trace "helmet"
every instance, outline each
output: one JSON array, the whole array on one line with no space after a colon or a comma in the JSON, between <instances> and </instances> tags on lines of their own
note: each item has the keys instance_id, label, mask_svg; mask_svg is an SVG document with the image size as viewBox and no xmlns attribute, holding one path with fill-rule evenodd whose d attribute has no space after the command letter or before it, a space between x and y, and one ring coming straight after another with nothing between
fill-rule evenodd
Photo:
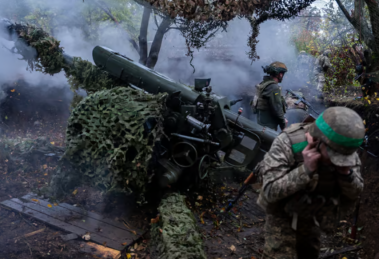
<instances>
[{"instance_id":1,"label":"helmet","mask_svg":"<svg viewBox=\"0 0 379 259\"><path fill-rule=\"evenodd\" d=\"M287 72L287 68L285 64L277 61L272 63L268 66L264 67L262 67L264 71L264 72L270 75L276 75L280 73L284 73Z\"/></svg>"},{"instance_id":2,"label":"helmet","mask_svg":"<svg viewBox=\"0 0 379 259\"><path fill-rule=\"evenodd\" d=\"M356 155L355 151L359 148L363 141L365 134L365 127L361 117L354 111L345 107L331 107L324 111L309 128L309 132L312 137L318 138L328 146L327 151L332 163L338 166L353 166L356 161L355 157Z\"/></svg>"},{"instance_id":3,"label":"helmet","mask_svg":"<svg viewBox=\"0 0 379 259\"><path fill-rule=\"evenodd\" d=\"M329 56L331 54L331 50L330 49L326 49L323 54L325 56Z\"/></svg>"}]
</instances>

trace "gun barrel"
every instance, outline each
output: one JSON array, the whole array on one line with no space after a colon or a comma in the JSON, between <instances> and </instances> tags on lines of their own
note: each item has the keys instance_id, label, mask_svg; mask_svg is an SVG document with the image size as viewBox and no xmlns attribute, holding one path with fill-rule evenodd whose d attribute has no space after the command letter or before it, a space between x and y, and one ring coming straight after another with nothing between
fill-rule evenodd
<instances>
[{"instance_id":1,"label":"gun barrel","mask_svg":"<svg viewBox=\"0 0 379 259\"><path fill-rule=\"evenodd\" d=\"M189 103L195 103L199 97L200 93L183 84L174 81L166 76L148 68L106 47L96 46L93 51L93 58L96 65L116 77L129 82L134 85L150 93L155 94L160 92L173 93L179 91L181 91L182 100ZM263 127L257 123L253 122L242 116L239 116L238 122L244 127L258 135L261 139L262 149L267 150L269 149L273 141L278 134L276 131ZM232 121L235 121L238 115L225 108L224 113L226 118Z\"/></svg>"},{"instance_id":2,"label":"gun barrel","mask_svg":"<svg viewBox=\"0 0 379 259\"><path fill-rule=\"evenodd\" d=\"M115 51L105 47L97 46L93 50L93 60L97 66L105 70L113 76L120 79L128 82L150 93L155 94L160 92L173 93L177 91L181 91L181 95L188 103L195 103L200 94L188 87L182 84L176 82L170 78L164 75L146 67L126 57Z\"/></svg>"}]
</instances>

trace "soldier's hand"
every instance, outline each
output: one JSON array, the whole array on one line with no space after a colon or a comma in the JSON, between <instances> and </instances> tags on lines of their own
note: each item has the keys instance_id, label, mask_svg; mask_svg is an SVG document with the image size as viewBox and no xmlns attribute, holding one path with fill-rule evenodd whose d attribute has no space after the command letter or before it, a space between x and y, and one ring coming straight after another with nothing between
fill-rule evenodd
<instances>
[{"instance_id":1,"label":"soldier's hand","mask_svg":"<svg viewBox=\"0 0 379 259\"><path fill-rule=\"evenodd\" d=\"M321 157L320 151L319 153L317 149L318 141L314 142L312 137L307 133L305 133L308 143L308 144L302 152L303 157L304 161L304 165L307 171L310 172L314 172L316 171L318 167L318 163Z\"/></svg>"}]
</instances>

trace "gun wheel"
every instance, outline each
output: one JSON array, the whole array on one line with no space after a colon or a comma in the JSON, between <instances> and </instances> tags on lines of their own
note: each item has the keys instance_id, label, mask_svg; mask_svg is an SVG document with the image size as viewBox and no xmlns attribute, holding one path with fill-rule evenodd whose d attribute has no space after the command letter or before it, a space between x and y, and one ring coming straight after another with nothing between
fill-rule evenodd
<instances>
[{"instance_id":1,"label":"gun wheel","mask_svg":"<svg viewBox=\"0 0 379 259\"><path fill-rule=\"evenodd\" d=\"M179 166L185 168L187 168L193 166L196 162L198 158L198 154L196 148L191 144L187 142L180 142L176 144L175 144L172 151L172 158L175 163Z\"/></svg>"}]
</instances>

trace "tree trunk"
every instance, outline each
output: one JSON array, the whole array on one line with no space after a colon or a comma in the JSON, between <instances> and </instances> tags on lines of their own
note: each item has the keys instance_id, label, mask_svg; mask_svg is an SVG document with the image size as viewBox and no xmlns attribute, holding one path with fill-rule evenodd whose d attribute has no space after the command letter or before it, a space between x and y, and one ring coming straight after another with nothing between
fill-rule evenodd
<instances>
[{"instance_id":1,"label":"tree trunk","mask_svg":"<svg viewBox=\"0 0 379 259\"><path fill-rule=\"evenodd\" d=\"M147 67L154 69L155 66L157 62L163 39L163 37L171 23L171 19L165 17L159 26L154 38L150 51L149 56L147 62Z\"/></svg>"},{"instance_id":2,"label":"tree trunk","mask_svg":"<svg viewBox=\"0 0 379 259\"><path fill-rule=\"evenodd\" d=\"M147 34L149 22L151 11L151 9L147 7L144 7L143 17L142 18L140 30L140 34L138 38L139 40L139 52L140 58L139 63L146 66L148 50L147 39Z\"/></svg>"},{"instance_id":3,"label":"tree trunk","mask_svg":"<svg viewBox=\"0 0 379 259\"><path fill-rule=\"evenodd\" d=\"M362 39L369 48L375 51L376 47L375 40L370 28L369 27L366 20L364 18L362 13L362 15L361 19L356 20L356 18L355 17L351 17L349 13L344 6L341 1L342 0L336 0L337 3L340 8L348 20L353 26L357 32L361 35ZM355 10L356 17L359 17L359 10ZM364 0L367 2L373 1L375 0ZM355 6L359 6L359 3L355 3ZM357 2L360 0L354 0ZM361 4L363 5L363 1Z\"/></svg>"},{"instance_id":4,"label":"tree trunk","mask_svg":"<svg viewBox=\"0 0 379 259\"><path fill-rule=\"evenodd\" d=\"M375 46L372 50L377 53L379 53L379 5L378 1L372 0L365 0L366 3L369 11L372 29L373 36L374 38Z\"/></svg>"}]
</instances>

